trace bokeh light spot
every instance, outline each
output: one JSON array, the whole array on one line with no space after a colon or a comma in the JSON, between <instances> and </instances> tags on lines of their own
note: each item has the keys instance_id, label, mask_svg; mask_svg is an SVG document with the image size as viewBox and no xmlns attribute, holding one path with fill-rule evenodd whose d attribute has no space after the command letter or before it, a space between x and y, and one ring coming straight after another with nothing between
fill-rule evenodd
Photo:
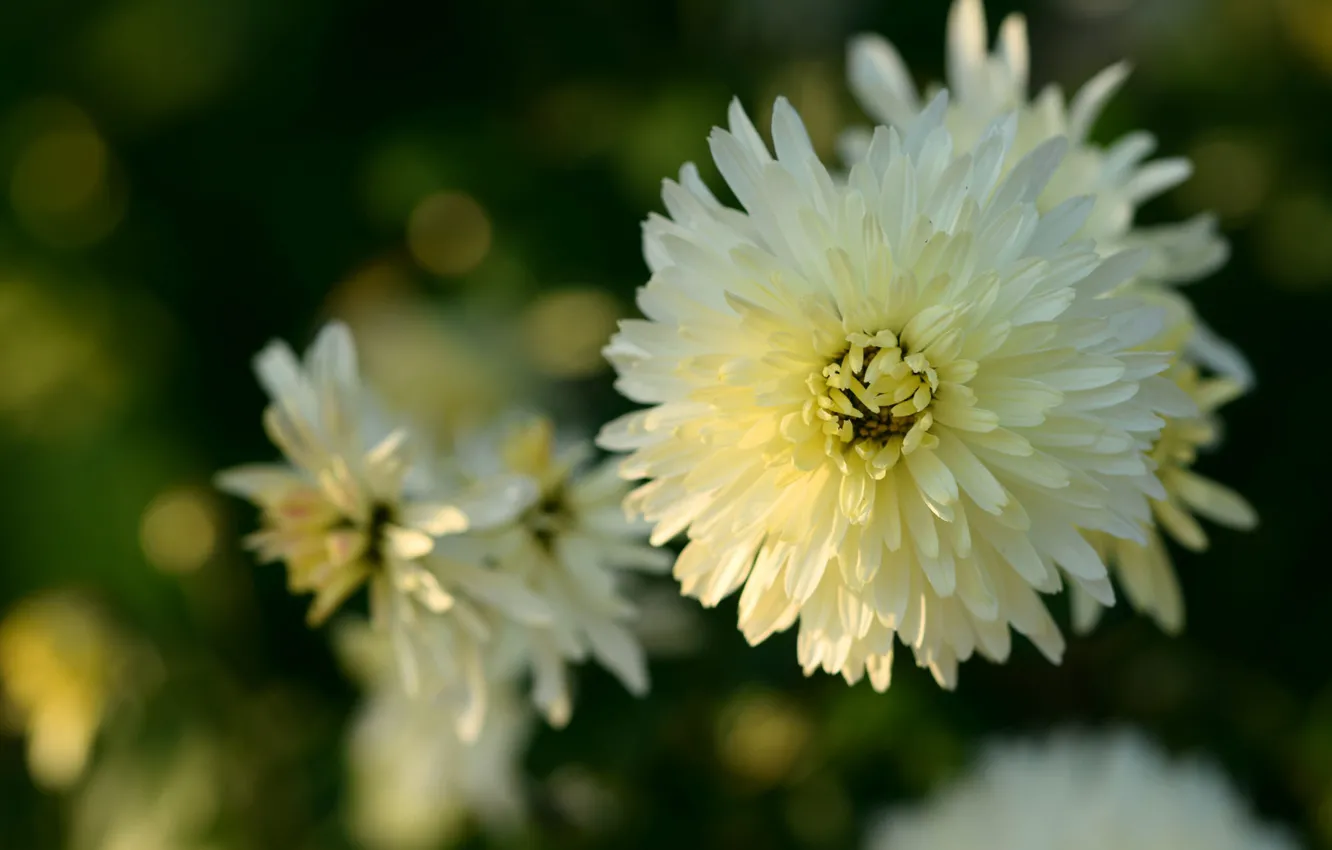
<instances>
[{"instance_id":1,"label":"bokeh light spot","mask_svg":"<svg viewBox=\"0 0 1332 850\"><path fill-rule=\"evenodd\" d=\"M844 788L830 775L820 775L800 784L789 793L785 812L787 821L792 833L807 844L822 846L843 846L854 816L853 807Z\"/></svg>"},{"instance_id":2,"label":"bokeh light spot","mask_svg":"<svg viewBox=\"0 0 1332 850\"><path fill-rule=\"evenodd\" d=\"M147 560L155 567L165 572L176 573L190 572L203 566L215 550L218 534L217 512L212 499L202 492L193 488L181 488L164 491L150 503L144 512L140 526L140 542Z\"/></svg>"},{"instance_id":3,"label":"bokeh light spot","mask_svg":"<svg viewBox=\"0 0 1332 850\"><path fill-rule=\"evenodd\" d=\"M380 224L396 226L409 217L412 210L422 197L451 183L447 161L442 156L438 145L428 139L411 138L387 140L375 146L362 166L362 191L368 213Z\"/></svg>"},{"instance_id":4,"label":"bokeh light spot","mask_svg":"<svg viewBox=\"0 0 1332 850\"><path fill-rule=\"evenodd\" d=\"M618 140L614 158L625 188L633 197L648 203L657 203L663 177L676 177L682 162L695 161L706 180L715 173L705 137L696 128L714 123L718 116L718 103L725 103L721 93L690 88L680 88L667 91L642 105Z\"/></svg>"},{"instance_id":5,"label":"bokeh light spot","mask_svg":"<svg viewBox=\"0 0 1332 850\"><path fill-rule=\"evenodd\" d=\"M1332 204L1320 194L1309 192L1297 192L1277 199L1268 205L1259 226L1258 235L1264 262L1274 282L1284 288L1296 291L1326 289L1332 282L1332 240L1327 237L1332 231Z\"/></svg>"},{"instance_id":6,"label":"bokeh light spot","mask_svg":"<svg viewBox=\"0 0 1332 850\"><path fill-rule=\"evenodd\" d=\"M80 298L72 293L58 294L28 281L0 280L0 418L35 436L58 437L69 431L98 426L125 398L126 382L120 359L109 348L105 305L94 298Z\"/></svg>"},{"instance_id":7,"label":"bokeh light spot","mask_svg":"<svg viewBox=\"0 0 1332 850\"><path fill-rule=\"evenodd\" d=\"M440 275L450 276L464 274L476 268L490 251L492 236L491 225L484 209L471 196L458 192L438 192L424 197L413 210L408 221L408 244L413 257L423 268Z\"/></svg>"},{"instance_id":8,"label":"bokeh light spot","mask_svg":"<svg viewBox=\"0 0 1332 850\"><path fill-rule=\"evenodd\" d=\"M1180 187L1178 194L1180 204L1188 210L1211 209L1223 219L1233 223L1247 218L1259 208L1270 190L1272 175L1271 163L1259 146L1235 136L1219 135L1205 139L1194 146L1190 152L1195 170L1193 178Z\"/></svg>"},{"instance_id":9,"label":"bokeh light spot","mask_svg":"<svg viewBox=\"0 0 1332 850\"><path fill-rule=\"evenodd\" d=\"M355 268L340 282L328 298L326 309L330 314L345 317L354 317L371 313L384 308L398 305L412 297L417 291L419 271L405 255L379 257L369 261Z\"/></svg>"},{"instance_id":10,"label":"bokeh light spot","mask_svg":"<svg viewBox=\"0 0 1332 850\"><path fill-rule=\"evenodd\" d=\"M623 803L608 783L584 766L577 764L563 765L552 773L546 781L546 789L552 804L560 813L564 820L574 825L583 833L589 835L603 835L612 831L623 818Z\"/></svg>"},{"instance_id":11,"label":"bokeh light spot","mask_svg":"<svg viewBox=\"0 0 1332 850\"><path fill-rule=\"evenodd\" d=\"M1325 0L1285 0L1280 6L1284 12L1283 18L1290 38L1298 48L1327 74L1332 75L1332 5Z\"/></svg>"},{"instance_id":12,"label":"bokeh light spot","mask_svg":"<svg viewBox=\"0 0 1332 850\"><path fill-rule=\"evenodd\" d=\"M18 728L27 734L29 767L36 781L45 788L66 788L82 774L117 674L117 642L96 612L82 600L58 593L25 600L0 622L0 687Z\"/></svg>"},{"instance_id":13,"label":"bokeh light spot","mask_svg":"<svg viewBox=\"0 0 1332 850\"><path fill-rule=\"evenodd\" d=\"M608 152L624 134L629 124L631 98L622 90L610 83L573 83L560 85L542 94L533 105L530 115L534 154L575 161Z\"/></svg>"},{"instance_id":14,"label":"bokeh light spot","mask_svg":"<svg viewBox=\"0 0 1332 850\"><path fill-rule=\"evenodd\" d=\"M735 697L722 711L718 744L720 760L729 772L760 787L772 787L787 779L806 748L811 734L810 722L795 704L775 693L746 693Z\"/></svg>"},{"instance_id":15,"label":"bokeh light spot","mask_svg":"<svg viewBox=\"0 0 1332 850\"><path fill-rule=\"evenodd\" d=\"M81 247L100 241L116 227L123 213L123 193L113 171L113 162L105 143L88 117L74 105L56 100L38 100L17 112L14 123L23 141L16 158L10 180L10 201L19 220L32 235L55 247Z\"/></svg>"},{"instance_id":16,"label":"bokeh light spot","mask_svg":"<svg viewBox=\"0 0 1332 850\"><path fill-rule=\"evenodd\" d=\"M355 333L362 372L384 402L439 439L448 440L460 430L489 418L528 393L529 369L522 363L521 352L511 325L483 315L443 313L421 299L404 298L374 305L370 309L342 314Z\"/></svg>"},{"instance_id":17,"label":"bokeh light spot","mask_svg":"<svg viewBox=\"0 0 1332 850\"><path fill-rule=\"evenodd\" d=\"M609 340L622 313L615 299L603 291L587 288L578 288L551 292L537 298L523 316L524 338L529 349L529 358L537 370L548 377L570 379L590 377L602 371L607 365L600 351Z\"/></svg>"},{"instance_id":18,"label":"bokeh light spot","mask_svg":"<svg viewBox=\"0 0 1332 850\"><path fill-rule=\"evenodd\" d=\"M106 11L89 29L85 56L91 77L116 106L138 117L159 117L200 105L222 91L242 66L248 24L247 3L234 0L123 0L105 4Z\"/></svg>"},{"instance_id":19,"label":"bokeh light spot","mask_svg":"<svg viewBox=\"0 0 1332 850\"><path fill-rule=\"evenodd\" d=\"M37 139L25 150L16 167L11 190L15 206L33 213L69 213L90 202L106 176L106 150L100 139L92 133L56 132Z\"/></svg>"}]
</instances>

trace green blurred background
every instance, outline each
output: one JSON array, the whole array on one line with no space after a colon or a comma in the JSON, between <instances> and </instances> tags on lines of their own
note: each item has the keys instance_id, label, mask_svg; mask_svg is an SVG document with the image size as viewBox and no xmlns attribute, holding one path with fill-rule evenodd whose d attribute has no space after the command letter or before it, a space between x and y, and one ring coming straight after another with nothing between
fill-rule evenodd
<instances>
[{"instance_id":1,"label":"green blurred background","mask_svg":"<svg viewBox=\"0 0 1332 850\"><path fill-rule=\"evenodd\" d=\"M218 780L195 844L103 843L76 834L81 791L43 792L30 779L20 734L0 734L0 848L155 850L189 846L337 850L353 846L342 827L342 731L357 696L276 567L256 568L238 540L253 524L252 510L209 491L214 469L275 456L260 430L261 395L248 367L253 352L275 335L303 345L325 317L345 316L360 334L368 369L400 404L438 425L515 400L551 409L566 427L587 431L624 408L595 354L645 278L638 225L683 160L706 160L706 135L734 93L760 115L778 92L791 97L828 155L838 128L861 119L841 83L844 39L866 28L889 35L921 78L942 75L943 0L471 0L462 3L310 0L9 0L0 5L0 591L0 610L54 589L88 598L136 659L120 724L106 728L92 762L157 763L183 739L211 741ZM1227 268L1189 290L1204 317L1251 356L1259 389L1226 409L1227 444L1199 467L1252 499L1263 523L1251 536L1218 531L1207 556L1176 555L1190 611L1186 635L1173 640L1119 608L1056 669L1019 641L1010 664L966 663L956 694L943 693L903 656L888 695L797 670L792 633L750 650L734 627L735 607L670 609L651 699L636 701L600 670L584 669L573 723L563 733L541 728L525 761L533 827L516 839L464 833L464 846L851 848L880 805L920 796L957 770L985 737L1069 725L1139 724L1174 751L1211 753L1269 817L1293 824L1311 847L1332 847L1332 576L1327 569L1329 336L1332 332L1332 3L1315 0L1034 0L989 3L991 20L1018 9L1031 19L1035 80L1075 87L1106 63L1128 56L1137 70L1097 130L1104 141L1139 126L1159 134L1164 154L1192 156L1197 176L1143 212L1149 223L1215 209L1235 249ZM146 810L185 804L147 794Z\"/></svg>"}]
</instances>

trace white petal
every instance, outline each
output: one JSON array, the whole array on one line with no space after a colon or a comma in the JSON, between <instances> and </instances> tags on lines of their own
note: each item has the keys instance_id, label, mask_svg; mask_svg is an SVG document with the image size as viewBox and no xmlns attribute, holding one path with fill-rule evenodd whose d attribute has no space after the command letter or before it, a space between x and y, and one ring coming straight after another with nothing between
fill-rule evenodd
<instances>
[{"instance_id":1,"label":"white petal","mask_svg":"<svg viewBox=\"0 0 1332 850\"><path fill-rule=\"evenodd\" d=\"M642 647L630 632L617 624L594 617L582 623L594 654L602 665L615 674L630 692L636 696L645 696L649 687L646 661Z\"/></svg>"},{"instance_id":2,"label":"white petal","mask_svg":"<svg viewBox=\"0 0 1332 850\"><path fill-rule=\"evenodd\" d=\"M1178 470L1171 476L1171 483L1181 498L1196 512L1220 524L1239 530L1250 530L1257 526L1258 520L1256 512L1242 496L1227 487L1186 470Z\"/></svg>"},{"instance_id":3,"label":"white petal","mask_svg":"<svg viewBox=\"0 0 1332 850\"><path fill-rule=\"evenodd\" d=\"M232 468L218 473L214 479L215 485L221 490L253 501L270 499L292 488L310 486L307 482L290 468L276 465L264 464L251 464Z\"/></svg>"},{"instance_id":4,"label":"white petal","mask_svg":"<svg viewBox=\"0 0 1332 850\"><path fill-rule=\"evenodd\" d=\"M987 30L984 8L981 0L956 0L950 10L947 27L947 59L946 68L948 81L964 101L978 95L982 87L987 57Z\"/></svg>"},{"instance_id":5,"label":"white petal","mask_svg":"<svg viewBox=\"0 0 1332 850\"><path fill-rule=\"evenodd\" d=\"M1068 130L1069 137L1076 142L1082 142L1087 139L1092 127L1107 103L1121 87L1130 72L1129 64L1121 62L1104 69L1084 85L1078 92L1069 107Z\"/></svg>"},{"instance_id":6,"label":"white petal","mask_svg":"<svg viewBox=\"0 0 1332 850\"><path fill-rule=\"evenodd\" d=\"M848 45L847 69L851 90L857 99L876 122L905 127L920 110L916 88L905 65L896 49L886 40L876 35L860 35L852 38Z\"/></svg>"},{"instance_id":7,"label":"white petal","mask_svg":"<svg viewBox=\"0 0 1332 850\"><path fill-rule=\"evenodd\" d=\"M469 527L468 517L456 506L444 504L415 503L403 506L399 512L399 519L406 526L436 537L465 532Z\"/></svg>"},{"instance_id":8,"label":"white petal","mask_svg":"<svg viewBox=\"0 0 1332 850\"><path fill-rule=\"evenodd\" d=\"M456 498L455 507L465 515L470 529L485 530L510 522L534 504L539 496L539 488L536 482L528 476L511 474L493 476L480 482Z\"/></svg>"},{"instance_id":9,"label":"white petal","mask_svg":"<svg viewBox=\"0 0 1332 850\"><path fill-rule=\"evenodd\" d=\"M418 559L428 554L434 549L435 541L430 535L416 530L395 525L387 525L384 530L388 546L398 557L409 561Z\"/></svg>"},{"instance_id":10,"label":"white petal","mask_svg":"<svg viewBox=\"0 0 1332 850\"><path fill-rule=\"evenodd\" d=\"M532 626L542 626L551 622L552 616L549 605L529 589L523 581L516 576L491 569L485 569L454 560L444 561L440 559L434 565L447 581L464 589L476 597L493 605L520 622Z\"/></svg>"}]
</instances>

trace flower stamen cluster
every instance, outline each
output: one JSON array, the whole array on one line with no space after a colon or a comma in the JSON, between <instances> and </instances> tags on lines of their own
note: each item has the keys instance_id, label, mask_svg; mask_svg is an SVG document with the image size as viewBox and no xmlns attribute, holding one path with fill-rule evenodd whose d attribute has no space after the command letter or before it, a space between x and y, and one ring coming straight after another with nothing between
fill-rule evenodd
<instances>
[{"instance_id":1,"label":"flower stamen cluster","mask_svg":"<svg viewBox=\"0 0 1332 850\"><path fill-rule=\"evenodd\" d=\"M808 381L817 409L808 405L802 414L808 424L812 416L822 420L829 456L839 456L846 445L869 464L876 479L893 467L902 454L937 446L938 438L928 434L934 418L928 409L940 386L939 375L925 352L907 353L891 331L883 330L871 336L860 333L848 334L846 351Z\"/></svg>"}]
</instances>

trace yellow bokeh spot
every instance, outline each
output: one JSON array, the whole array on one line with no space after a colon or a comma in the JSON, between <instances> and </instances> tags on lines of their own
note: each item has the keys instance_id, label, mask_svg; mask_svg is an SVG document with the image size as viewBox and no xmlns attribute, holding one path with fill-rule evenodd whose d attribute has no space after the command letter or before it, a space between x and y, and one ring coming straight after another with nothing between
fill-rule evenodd
<instances>
[{"instance_id":1,"label":"yellow bokeh spot","mask_svg":"<svg viewBox=\"0 0 1332 850\"><path fill-rule=\"evenodd\" d=\"M0 689L20 730L27 734L29 767L36 782L47 788L65 788L81 775L120 668L119 644L99 616L86 603L60 594L25 600L0 623Z\"/></svg>"},{"instance_id":2,"label":"yellow bokeh spot","mask_svg":"<svg viewBox=\"0 0 1332 850\"><path fill-rule=\"evenodd\" d=\"M1271 189L1272 165L1258 145L1237 137L1219 135L1199 142L1189 153L1194 165L1194 177L1178 189L1180 204L1189 210L1208 209L1230 222L1242 221L1258 210Z\"/></svg>"},{"instance_id":3,"label":"yellow bokeh spot","mask_svg":"<svg viewBox=\"0 0 1332 850\"><path fill-rule=\"evenodd\" d=\"M570 763L559 768L550 775L544 785L552 804L568 822L576 825L582 832L597 835L606 834L616 826L624 814L623 804L614 790L607 782L584 766Z\"/></svg>"},{"instance_id":4,"label":"yellow bokeh spot","mask_svg":"<svg viewBox=\"0 0 1332 850\"><path fill-rule=\"evenodd\" d=\"M70 850L197 850L230 846L212 839L232 797L228 780L237 770L239 756L233 744L199 728L189 728L175 735L168 747L116 747L97 763L72 803L66 828Z\"/></svg>"},{"instance_id":5,"label":"yellow bokeh spot","mask_svg":"<svg viewBox=\"0 0 1332 850\"><path fill-rule=\"evenodd\" d=\"M471 196L458 192L438 192L427 196L417 203L409 217L407 239L412 256L423 268L436 274L450 276L464 274L478 267L490 251L492 238L491 224L483 208Z\"/></svg>"},{"instance_id":6,"label":"yellow bokeh spot","mask_svg":"<svg viewBox=\"0 0 1332 850\"><path fill-rule=\"evenodd\" d=\"M24 281L0 279L0 419L31 435L45 438L58 437L73 429L99 425L123 398L126 378L108 339L106 305L99 300Z\"/></svg>"},{"instance_id":7,"label":"yellow bokeh spot","mask_svg":"<svg viewBox=\"0 0 1332 850\"><path fill-rule=\"evenodd\" d=\"M417 277L420 273L407 257L399 255L376 258L356 268L339 283L324 306L330 314L351 319L383 309L390 309L406 300L418 289Z\"/></svg>"},{"instance_id":8,"label":"yellow bokeh spot","mask_svg":"<svg viewBox=\"0 0 1332 850\"><path fill-rule=\"evenodd\" d=\"M369 152L362 168L361 180L363 197L369 214L380 223L397 225L407 218L421 198L431 192L450 184L448 160L442 156L438 146L425 139L415 138L403 138L385 141Z\"/></svg>"},{"instance_id":9,"label":"yellow bokeh spot","mask_svg":"<svg viewBox=\"0 0 1332 850\"><path fill-rule=\"evenodd\" d=\"M524 335L529 357L536 369L545 376L564 379L585 378L599 373L607 365L600 352L615 331L618 320L622 314L618 302L607 293L589 287L556 291L539 296L525 312L523 319Z\"/></svg>"},{"instance_id":10,"label":"yellow bokeh spot","mask_svg":"<svg viewBox=\"0 0 1332 850\"><path fill-rule=\"evenodd\" d=\"M1283 17L1291 40L1313 61L1325 72L1332 75L1332 5L1325 0L1284 0L1281 6L1284 13Z\"/></svg>"},{"instance_id":11,"label":"yellow bokeh spot","mask_svg":"<svg viewBox=\"0 0 1332 850\"><path fill-rule=\"evenodd\" d=\"M1327 288L1332 282L1332 241L1326 237L1332 230L1332 203L1319 193L1299 192L1278 198L1266 207L1258 228L1258 236L1264 263L1273 281L1283 288L1298 291L1306 291Z\"/></svg>"},{"instance_id":12,"label":"yellow bokeh spot","mask_svg":"<svg viewBox=\"0 0 1332 850\"><path fill-rule=\"evenodd\" d=\"M140 541L146 558L153 566L166 572L178 573L193 571L204 565L215 550L218 534L217 514L211 496L192 488L182 488L167 491L157 496L148 506L143 515L140 526Z\"/></svg>"},{"instance_id":13,"label":"yellow bokeh spot","mask_svg":"<svg viewBox=\"0 0 1332 850\"><path fill-rule=\"evenodd\" d=\"M790 791L785 809L786 820L793 834L807 845L822 846L845 846L847 835L854 823L854 810L845 790L835 778L829 775L819 775L802 782Z\"/></svg>"},{"instance_id":14,"label":"yellow bokeh spot","mask_svg":"<svg viewBox=\"0 0 1332 850\"><path fill-rule=\"evenodd\" d=\"M599 81L563 83L547 91L536 99L530 114L531 132L543 142L533 150L539 155L578 160L602 154L612 149L618 140L626 131L631 115L632 99L616 85Z\"/></svg>"},{"instance_id":15,"label":"yellow bokeh spot","mask_svg":"<svg viewBox=\"0 0 1332 850\"><path fill-rule=\"evenodd\" d=\"M123 198L114 177L111 155L90 119L74 105L53 98L35 101L19 112L15 120L17 134L23 139L10 178L10 201L19 220L32 235L55 247L82 247L99 241L112 231L123 215Z\"/></svg>"},{"instance_id":16,"label":"yellow bokeh spot","mask_svg":"<svg viewBox=\"0 0 1332 850\"><path fill-rule=\"evenodd\" d=\"M732 774L763 787L771 787L788 778L807 747L811 733L810 723L797 706L777 694L765 693L749 693L734 698L722 713L718 743L719 755L723 764Z\"/></svg>"},{"instance_id":17,"label":"yellow bokeh spot","mask_svg":"<svg viewBox=\"0 0 1332 850\"><path fill-rule=\"evenodd\" d=\"M119 0L98 6L102 10L89 23L82 59L97 88L120 110L140 119L159 118L198 107L224 91L242 67L250 31L256 20L246 4L228 0Z\"/></svg>"},{"instance_id":18,"label":"yellow bokeh spot","mask_svg":"<svg viewBox=\"0 0 1332 850\"><path fill-rule=\"evenodd\" d=\"M419 299L401 298L374 304L366 309L341 313L355 333L362 373L386 404L405 415L433 437L447 442L460 430L489 419L528 393L529 370L522 364L519 346L512 327L491 317L461 312L446 313Z\"/></svg>"},{"instance_id":19,"label":"yellow bokeh spot","mask_svg":"<svg viewBox=\"0 0 1332 850\"><path fill-rule=\"evenodd\" d=\"M716 120L718 103L724 103L724 93L705 89L679 88L665 91L653 98L639 103L634 115L625 117L623 132L617 134L613 155L624 189L647 203L658 203L662 178L677 176L681 162L696 162L706 180L715 173L705 136L695 130Z\"/></svg>"},{"instance_id":20,"label":"yellow bokeh spot","mask_svg":"<svg viewBox=\"0 0 1332 850\"><path fill-rule=\"evenodd\" d=\"M1332 842L1332 787L1329 787L1324 793L1314 812L1314 818L1318 832L1327 841Z\"/></svg>"},{"instance_id":21,"label":"yellow bokeh spot","mask_svg":"<svg viewBox=\"0 0 1332 850\"><path fill-rule=\"evenodd\" d=\"M107 152L100 138L93 133L65 131L46 134L33 141L24 151L17 164L12 185L12 195L15 206L32 214L64 214L76 211L92 201L106 176Z\"/></svg>"}]
</instances>

